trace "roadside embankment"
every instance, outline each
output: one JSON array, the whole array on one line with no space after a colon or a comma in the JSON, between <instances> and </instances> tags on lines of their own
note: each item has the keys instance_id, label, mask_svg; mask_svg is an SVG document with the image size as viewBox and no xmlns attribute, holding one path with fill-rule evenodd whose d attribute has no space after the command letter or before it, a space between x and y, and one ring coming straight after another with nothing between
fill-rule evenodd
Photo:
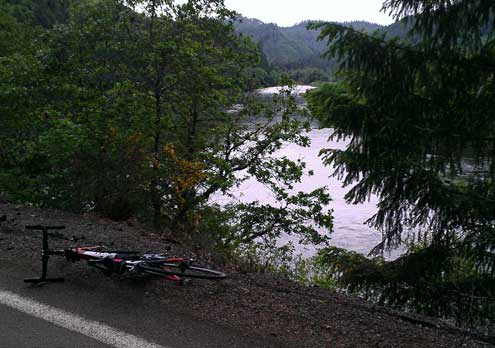
<instances>
[{"instance_id":1,"label":"roadside embankment","mask_svg":"<svg viewBox=\"0 0 495 348\"><path fill-rule=\"evenodd\" d=\"M63 275L66 279L65 284L51 284L47 286L75 294L73 301L77 301L77 291L94 291L95 296L108 296L104 294L125 294L126 290L151 301L156 312L174 313L196 322L206 322L211 326L232 332L241 339L251 339L255 342L264 342L261 347L317 348L364 347L419 347L423 348L492 347L489 343L479 341L456 330L424 318L414 318L366 303L360 300L319 288L307 288L277 276L266 274L243 274L231 269L224 269L229 275L228 279L218 282L197 280L181 285L163 280L132 279L127 276L106 277L96 270L88 268L83 262L71 263L62 259L50 258L50 275ZM1 273L15 273L19 278L38 275L40 269L39 252L41 245L41 236L23 228L27 224L66 225L66 230L62 232L67 239L54 239L50 241L53 247L64 247L76 245L106 245L112 248L146 251L165 251L178 256L196 256L190 252L152 232L136 222L115 222L92 216L83 216L64 212L0 203L0 255ZM9 287L0 280L0 287ZM167 322L159 323L166 330ZM29 287L20 282L19 287Z\"/></svg>"}]
</instances>

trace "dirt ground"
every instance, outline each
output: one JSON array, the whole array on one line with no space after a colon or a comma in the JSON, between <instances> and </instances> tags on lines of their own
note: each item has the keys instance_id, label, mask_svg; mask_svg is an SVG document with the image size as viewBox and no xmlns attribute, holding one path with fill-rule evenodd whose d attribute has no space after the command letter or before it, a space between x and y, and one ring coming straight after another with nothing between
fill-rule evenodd
<instances>
[{"instance_id":1,"label":"dirt ground","mask_svg":"<svg viewBox=\"0 0 495 348\"><path fill-rule=\"evenodd\" d=\"M282 347L304 348L391 347L445 348L464 347L473 348L495 346L428 318L414 317L369 304L361 300L318 288L307 288L277 276L266 274L243 274L231 269L221 269L229 275L228 279L217 282L197 280L181 285L166 280L147 280L146 293L159 299L160 303L196 320L203 320L269 340ZM0 203L0 259L24 263L23 267L31 267L34 271L39 269L40 234L27 230L23 227L28 224L65 225L67 229L62 232L66 239L51 239L52 248L79 245L105 245L111 248L158 252L168 250L171 255L178 256L195 257L194 253L190 252L152 232L136 222L115 222L92 216L84 216L64 212ZM89 272L83 261L73 265L62 259L56 260L50 259L51 272L70 274L70 277L90 281L92 277L104 277L103 273ZM131 282L125 275L106 278L107 282L119 282L121 287ZM213 266L210 261L202 259L204 265Z\"/></svg>"}]
</instances>

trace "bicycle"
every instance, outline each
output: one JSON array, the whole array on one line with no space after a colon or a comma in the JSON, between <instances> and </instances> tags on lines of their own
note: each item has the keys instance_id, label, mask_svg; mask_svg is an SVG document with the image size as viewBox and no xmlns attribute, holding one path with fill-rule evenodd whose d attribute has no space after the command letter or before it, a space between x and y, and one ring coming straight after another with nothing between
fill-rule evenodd
<instances>
[{"instance_id":1,"label":"bicycle","mask_svg":"<svg viewBox=\"0 0 495 348\"><path fill-rule=\"evenodd\" d=\"M49 230L60 230L65 229L65 226L55 226L27 225L25 229L34 230L39 230L43 232L42 248L41 252L42 266L42 273L40 277L36 278L26 278L23 282L38 284L48 282L59 282L64 281L64 278L47 278L48 264L49 256L63 256L69 261L75 262L85 260L89 263L87 264L100 270L106 275L129 273L144 274L163 277L168 280L182 283L185 279L194 278L214 280L218 280L226 278L225 273L201 267L193 266L194 260L181 258L171 257L161 253L142 253L135 251L118 251L106 250L104 246L74 247L59 250L49 249L48 243Z\"/></svg>"}]
</instances>

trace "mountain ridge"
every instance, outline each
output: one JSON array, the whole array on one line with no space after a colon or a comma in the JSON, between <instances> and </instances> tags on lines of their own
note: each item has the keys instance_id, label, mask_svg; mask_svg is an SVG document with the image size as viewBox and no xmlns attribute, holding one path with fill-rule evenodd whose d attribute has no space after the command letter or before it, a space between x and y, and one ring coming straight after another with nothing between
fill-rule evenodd
<instances>
[{"instance_id":1,"label":"mountain ridge","mask_svg":"<svg viewBox=\"0 0 495 348\"><path fill-rule=\"evenodd\" d=\"M267 61L272 68L285 72L308 69L318 69L317 75L322 75L332 76L335 69L335 61L320 57L327 51L327 42L317 40L319 34L319 30L307 30L307 23L318 23L323 21L304 20L292 26L286 27L279 26L274 23L266 23L256 18L241 17L234 25L237 33L248 36L262 49ZM401 36L405 33L403 25L399 22L386 26L366 21L352 21L348 22L338 22L347 26L351 26L355 29L369 33L376 31L387 31L393 36L397 35Z\"/></svg>"}]
</instances>

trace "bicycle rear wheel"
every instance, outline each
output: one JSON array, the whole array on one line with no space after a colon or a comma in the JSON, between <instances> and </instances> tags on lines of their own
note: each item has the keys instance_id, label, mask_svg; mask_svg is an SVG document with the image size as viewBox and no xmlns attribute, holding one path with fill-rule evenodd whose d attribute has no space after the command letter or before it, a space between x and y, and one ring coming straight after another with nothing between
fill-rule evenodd
<instances>
[{"instance_id":1,"label":"bicycle rear wheel","mask_svg":"<svg viewBox=\"0 0 495 348\"><path fill-rule=\"evenodd\" d=\"M226 274L222 272L217 271L205 268L193 266L188 266L186 269L179 264L173 263L153 263L151 264L140 264L138 267L139 270L146 273L159 276L177 276L183 278L193 278L214 280L218 280L226 278Z\"/></svg>"}]
</instances>

